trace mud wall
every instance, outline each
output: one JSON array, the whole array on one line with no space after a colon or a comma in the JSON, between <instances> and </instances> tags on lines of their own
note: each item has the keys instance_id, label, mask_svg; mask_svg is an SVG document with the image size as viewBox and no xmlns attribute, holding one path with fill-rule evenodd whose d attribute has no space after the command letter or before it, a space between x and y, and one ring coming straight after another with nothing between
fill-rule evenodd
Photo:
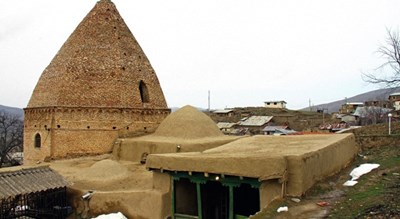
<instances>
[{"instance_id":1,"label":"mud wall","mask_svg":"<svg viewBox=\"0 0 400 219\"><path fill-rule=\"evenodd\" d=\"M85 200L80 197L88 191L71 188L68 189L69 201L71 205L76 211L68 218L91 218L102 214L106 214L114 212L122 212L127 218L144 219L163 219L171 215L171 180L168 174L156 173L153 174L153 189L149 190L138 190L132 191L128 190L114 191L94 191L91 198Z\"/></svg>"},{"instance_id":2,"label":"mud wall","mask_svg":"<svg viewBox=\"0 0 400 219\"><path fill-rule=\"evenodd\" d=\"M358 152L359 148L355 141L354 135L350 135L343 139L316 151L297 156L287 156L288 170L287 195L292 196L300 196L306 192L316 182L336 173L349 164Z\"/></svg>"},{"instance_id":3,"label":"mud wall","mask_svg":"<svg viewBox=\"0 0 400 219\"><path fill-rule=\"evenodd\" d=\"M152 139L150 135L149 137L133 139L123 139L120 144L116 145L113 150L114 157L123 160L127 160L136 162L140 161L143 153L152 154L176 153L179 152L201 152L208 149L214 148L227 143L234 139L225 139L210 141L184 141L176 138L176 141L169 139L163 141L159 138Z\"/></svg>"}]
</instances>

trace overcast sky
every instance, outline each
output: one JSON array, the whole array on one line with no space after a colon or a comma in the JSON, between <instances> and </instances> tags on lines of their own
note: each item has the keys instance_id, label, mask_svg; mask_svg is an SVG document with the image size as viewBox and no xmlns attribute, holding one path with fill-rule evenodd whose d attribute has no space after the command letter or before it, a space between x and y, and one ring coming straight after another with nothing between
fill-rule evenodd
<instances>
[{"instance_id":1,"label":"overcast sky","mask_svg":"<svg viewBox=\"0 0 400 219\"><path fill-rule=\"evenodd\" d=\"M120 13L145 52L157 74L169 107L179 107L187 104L207 108L208 89L211 93L211 109L240 106L262 106L265 100L285 100L289 109L298 109L308 106L310 100L315 105L342 99L379 88L365 83L361 78L361 72L372 71L384 61L375 51L385 42L386 28L398 29L400 20L400 1L396 0L341 0L327 1L269 0L124 0L113 0ZM0 105L26 107L33 90L41 74L74 29L95 4L96 0L0 0Z\"/></svg>"}]
</instances>

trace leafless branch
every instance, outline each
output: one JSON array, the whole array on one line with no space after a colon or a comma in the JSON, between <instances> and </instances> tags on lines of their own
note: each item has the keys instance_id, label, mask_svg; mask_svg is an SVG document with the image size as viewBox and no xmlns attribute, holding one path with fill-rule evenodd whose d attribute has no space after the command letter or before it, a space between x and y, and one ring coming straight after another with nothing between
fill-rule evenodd
<instances>
[{"instance_id":1,"label":"leafless branch","mask_svg":"<svg viewBox=\"0 0 400 219\"><path fill-rule=\"evenodd\" d=\"M366 82L376 84L382 84L388 87L398 87L400 84L400 37L398 32L387 29L387 35L388 35L386 40L385 45L380 46L377 51L383 59L387 60L375 70L382 70L387 67L391 70L390 76L385 77L377 76L377 73L362 73L362 79Z\"/></svg>"}]
</instances>

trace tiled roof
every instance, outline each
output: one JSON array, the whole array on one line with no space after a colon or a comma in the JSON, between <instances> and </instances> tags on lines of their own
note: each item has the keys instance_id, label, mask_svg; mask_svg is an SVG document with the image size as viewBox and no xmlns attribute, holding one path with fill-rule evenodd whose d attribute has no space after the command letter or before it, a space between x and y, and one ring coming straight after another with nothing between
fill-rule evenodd
<instances>
[{"instance_id":1,"label":"tiled roof","mask_svg":"<svg viewBox=\"0 0 400 219\"><path fill-rule=\"evenodd\" d=\"M51 189L61 188L70 184L59 174L51 169L47 166L42 166L44 167L40 167L18 170L16 171L0 172L0 199L6 198L15 196L19 194L25 194L43 191Z\"/></svg>"}]
</instances>

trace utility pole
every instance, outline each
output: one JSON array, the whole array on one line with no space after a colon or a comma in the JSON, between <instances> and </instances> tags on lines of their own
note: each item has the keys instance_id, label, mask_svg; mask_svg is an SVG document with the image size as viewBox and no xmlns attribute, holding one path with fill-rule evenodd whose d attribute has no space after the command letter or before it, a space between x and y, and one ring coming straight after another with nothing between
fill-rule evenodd
<instances>
[{"instance_id":1,"label":"utility pole","mask_svg":"<svg viewBox=\"0 0 400 219\"><path fill-rule=\"evenodd\" d=\"M210 112L210 90L208 90L208 112Z\"/></svg>"}]
</instances>

